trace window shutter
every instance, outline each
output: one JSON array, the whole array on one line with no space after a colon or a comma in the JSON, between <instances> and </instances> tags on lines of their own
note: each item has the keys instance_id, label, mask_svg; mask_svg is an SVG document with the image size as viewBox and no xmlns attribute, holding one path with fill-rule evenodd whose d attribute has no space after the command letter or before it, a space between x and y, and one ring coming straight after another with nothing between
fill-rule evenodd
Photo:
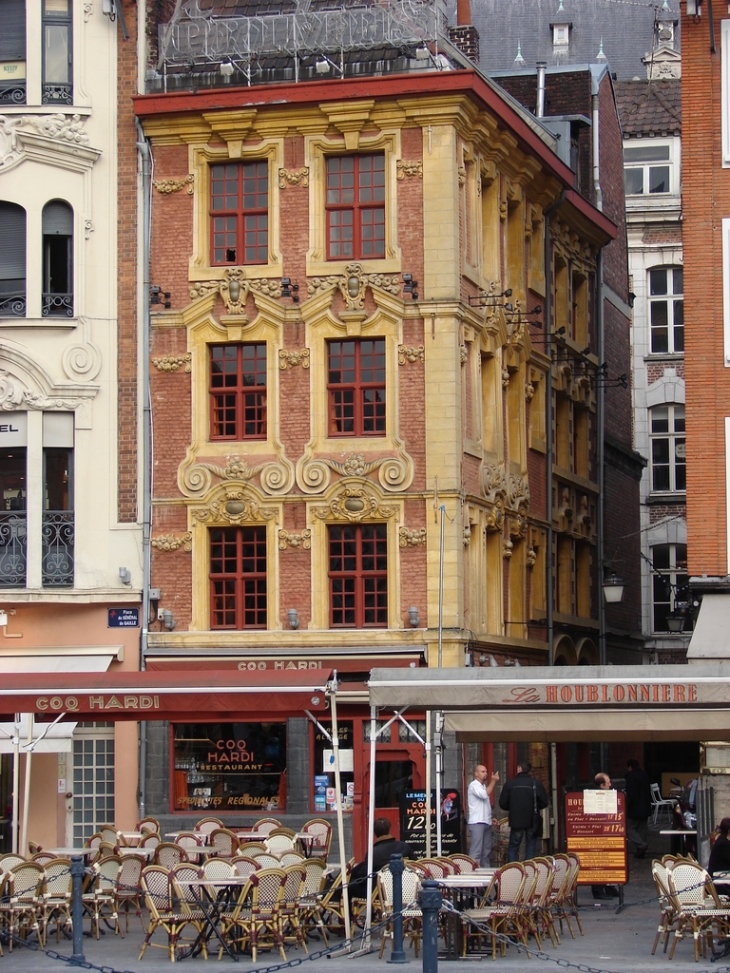
<instances>
[{"instance_id":1,"label":"window shutter","mask_svg":"<svg viewBox=\"0 0 730 973\"><path fill-rule=\"evenodd\" d=\"M25 280L26 274L26 214L23 208L15 204L0 202L0 280Z\"/></svg>"},{"instance_id":2,"label":"window shutter","mask_svg":"<svg viewBox=\"0 0 730 973\"><path fill-rule=\"evenodd\" d=\"M25 61L26 43L26 27L25 0L0 0L0 23L2 27L0 31L0 61Z\"/></svg>"},{"instance_id":3,"label":"window shutter","mask_svg":"<svg viewBox=\"0 0 730 973\"><path fill-rule=\"evenodd\" d=\"M69 205L60 201L55 201L47 204L43 209L42 226L43 235L56 235L73 236L73 211Z\"/></svg>"}]
</instances>

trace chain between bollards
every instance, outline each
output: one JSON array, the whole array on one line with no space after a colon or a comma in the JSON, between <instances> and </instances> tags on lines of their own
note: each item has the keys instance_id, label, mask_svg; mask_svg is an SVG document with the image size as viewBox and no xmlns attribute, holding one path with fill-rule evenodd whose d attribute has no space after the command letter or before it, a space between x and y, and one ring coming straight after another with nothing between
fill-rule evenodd
<instances>
[{"instance_id":1,"label":"chain between bollards","mask_svg":"<svg viewBox=\"0 0 730 973\"><path fill-rule=\"evenodd\" d=\"M70 963L85 963L85 958L83 951L83 916L82 883L85 872L85 867L81 856L72 856L70 870L72 881L72 904L73 952Z\"/></svg>"},{"instance_id":2,"label":"chain between bollards","mask_svg":"<svg viewBox=\"0 0 730 973\"><path fill-rule=\"evenodd\" d=\"M418 897L422 914L422 965L423 973L438 973L438 918L442 903L442 894L437 882L432 880L425 880L422 884Z\"/></svg>"},{"instance_id":3,"label":"chain between bollards","mask_svg":"<svg viewBox=\"0 0 730 973\"><path fill-rule=\"evenodd\" d=\"M402 855L395 854L390 857L390 870L392 878L393 910L393 943L391 956L388 962L392 964L403 964L408 962L403 947L402 887L402 878L404 867Z\"/></svg>"}]
</instances>

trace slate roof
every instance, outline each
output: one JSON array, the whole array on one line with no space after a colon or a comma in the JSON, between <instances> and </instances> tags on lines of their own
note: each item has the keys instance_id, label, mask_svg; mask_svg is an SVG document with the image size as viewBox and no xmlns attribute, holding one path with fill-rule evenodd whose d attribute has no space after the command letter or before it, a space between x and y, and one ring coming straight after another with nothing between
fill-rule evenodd
<instances>
[{"instance_id":1,"label":"slate roof","mask_svg":"<svg viewBox=\"0 0 730 973\"><path fill-rule=\"evenodd\" d=\"M611 71L621 80L646 77L646 68L640 59L652 49L655 11L662 6L661 0L563 0L563 11L558 15L559 0L471 0L471 18L480 35L480 68L486 73L519 69L522 65L514 63L519 41L525 68L534 68L537 61L545 61L549 67L596 62L601 43ZM550 23L572 23L568 52L557 57L553 47ZM668 11L658 9L662 18L679 21L679 0L668 0ZM446 0L449 23L456 24L456 0Z\"/></svg>"},{"instance_id":2,"label":"slate roof","mask_svg":"<svg viewBox=\"0 0 730 973\"><path fill-rule=\"evenodd\" d=\"M620 81L615 83L615 94L623 132L625 136L654 134L659 135L681 133L681 79L661 79L663 80Z\"/></svg>"}]
</instances>

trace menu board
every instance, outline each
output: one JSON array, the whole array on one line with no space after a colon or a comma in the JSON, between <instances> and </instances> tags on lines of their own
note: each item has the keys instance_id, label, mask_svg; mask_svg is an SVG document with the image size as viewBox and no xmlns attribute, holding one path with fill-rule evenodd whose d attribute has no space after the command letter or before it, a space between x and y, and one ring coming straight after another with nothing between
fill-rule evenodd
<instances>
[{"instance_id":1,"label":"menu board","mask_svg":"<svg viewBox=\"0 0 730 973\"><path fill-rule=\"evenodd\" d=\"M406 791L401 795L400 806L400 838L410 845L416 858L426 857L426 791ZM442 854L446 855L461 851L461 805L459 792L452 789L442 791L441 825L442 831ZM432 790L431 807L431 816L432 826L431 835L432 845L431 849L433 857L437 854L436 845L436 792Z\"/></svg>"},{"instance_id":2,"label":"menu board","mask_svg":"<svg viewBox=\"0 0 730 973\"><path fill-rule=\"evenodd\" d=\"M625 794L617 791L592 791L567 792L565 810L567 850L578 855L581 865L578 881L582 885L607 884L625 884L628 880L626 841L626 827Z\"/></svg>"}]
</instances>

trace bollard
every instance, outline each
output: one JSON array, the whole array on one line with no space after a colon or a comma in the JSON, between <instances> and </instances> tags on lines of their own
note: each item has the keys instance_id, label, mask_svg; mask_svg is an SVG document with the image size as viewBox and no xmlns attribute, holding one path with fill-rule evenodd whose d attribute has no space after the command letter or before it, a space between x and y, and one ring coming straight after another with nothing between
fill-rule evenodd
<instances>
[{"instance_id":1,"label":"bollard","mask_svg":"<svg viewBox=\"0 0 730 973\"><path fill-rule=\"evenodd\" d=\"M390 869L393 886L393 917L392 921L393 933L393 943L391 956L388 962L394 964L403 964L408 962L403 949L402 887L402 877L404 869L402 854L393 854L390 859Z\"/></svg>"},{"instance_id":2,"label":"bollard","mask_svg":"<svg viewBox=\"0 0 730 973\"><path fill-rule=\"evenodd\" d=\"M430 880L424 880L419 895L419 901L422 913L422 939L423 973L438 973L438 917L442 902L442 895L437 882Z\"/></svg>"},{"instance_id":3,"label":"bollard","mask_svg":"<svg viewBox=\"0 0 730 973\"><path fill-rule=\"evenodd\" d=\"M83 951L83 915L82 892L82 881L86 870L81 856L72 856L70 870L72 878L72 917L73 939L73 953L70 959L70 963L85 963L85 958Z\"/></svg>"}]
</instances>

